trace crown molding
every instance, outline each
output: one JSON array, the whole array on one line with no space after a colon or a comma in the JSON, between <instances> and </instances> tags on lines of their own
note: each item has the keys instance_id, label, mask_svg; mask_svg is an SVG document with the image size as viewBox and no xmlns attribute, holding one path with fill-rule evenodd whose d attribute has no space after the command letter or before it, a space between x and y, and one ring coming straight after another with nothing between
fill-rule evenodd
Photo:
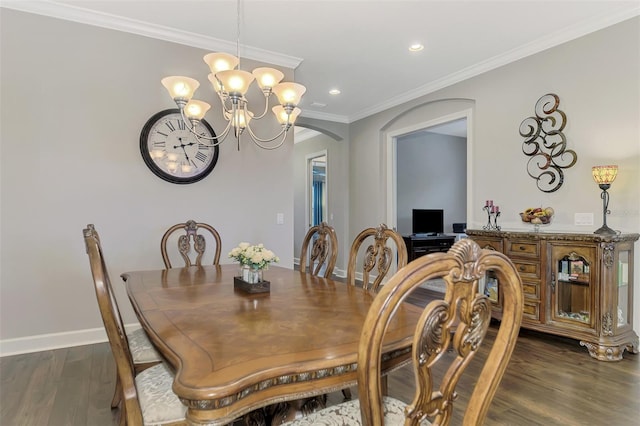
<instances>
[{"instance_id":1,"label":"crown molding","mask_svg":"<svg viewBox=\"0 0 640 426\"><path fill-rule=\"evenodd\" d=\"M101 13L74 6L46 1L23 1L9 0L2 2L2 7L16 10L100 27L139 35L198 48L215 51L235 52L237 43L162 26L105 13ZM243 57L248 59L293 69L297 68L303 59L249 46L242 45Z\"/></svg>"},{"instance_id":2,"label":"crown molding","mask_svg":"<svg viewBox=\"0 0 640 426\"><path fill-rule=\"evenodd\" d=\"M332 114L313 111L308 110L303 107L301 112L300 117L310 118L315 119L328 121L347 124L350 123L349 117L342 115Z\"/></svg>"},{"instance_id":3,"label":"crown molding","mask_svg":"<svg viewBox=\"0 0 640 426\"><path fill-rule=\"evenodd\" d=\"M391 98L385 102L360 111L360 112L346 118L348 124L410 101L497 68L543 51L640 15L640 2L637 6L609 15L599 17L565 29L508 52L478 63L405 93ZM306 115L311 117L311 112Z\"/></svg>"}]
</instances>

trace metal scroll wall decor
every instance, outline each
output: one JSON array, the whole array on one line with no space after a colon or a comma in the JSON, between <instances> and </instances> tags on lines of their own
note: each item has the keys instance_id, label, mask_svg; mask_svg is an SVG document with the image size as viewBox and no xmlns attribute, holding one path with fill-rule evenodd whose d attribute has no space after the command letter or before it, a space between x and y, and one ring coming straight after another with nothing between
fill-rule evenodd
<instances>
[{"instance_id":1,"label":"metal scroll wall decor","mask_svg":"<svg viewBox=\"0 0 640 426\"><path fill-rule=\"evenodd\" d=\"M543 192L550 193L558 190L564 182L564 169L572 167L577 162L577 155L575 151L566 149L566 138L563 132L566 122L566 116L564 112L558 109L559 97L555 94L546 94L539 99L535 106L535 117L529 117L522 121L519 131L521 136L525 138L523 145L523 153L530 157L527 166L527 172L536 182L537 187Z\"/></svg>"}]
</instances>

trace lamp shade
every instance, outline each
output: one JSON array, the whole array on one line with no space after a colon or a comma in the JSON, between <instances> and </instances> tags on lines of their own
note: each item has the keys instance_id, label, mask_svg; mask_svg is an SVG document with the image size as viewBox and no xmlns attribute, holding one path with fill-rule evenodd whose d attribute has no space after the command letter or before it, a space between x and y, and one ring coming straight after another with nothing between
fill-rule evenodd
<instances>
[{"instance_id":1,"label":"lamp shade","mask_svg":"<svg viewBox=\"0 0 640 426\"><path fill-rule=\"evenodd\" d=\"M190 119L202 120L204 116L211 106L207 103L202 101L192 99L185 105L184 110L185 115Z\"/></svg>"},{"instance_id":2,"label":"lamp shade","mask_svg":"<svg viewBox=\"0 0 640 426\"><path fill-rule=\"evenodd\" d=\"M265 67L253 69L252 74L254 75L259 86L263 90L270 90L280 82L284 78L284 74L276 69Z\"/></svg>"},{"instance_id":3,"label":"lamp shade","mask_svg":"<svg viewBox=\"0 0 640 426\"><path fill-rule=\"evenodd\" d=\"M216 73L215 76L223 86L223 90L231 95L244 96L253 80L255 79L254 75L248 72L240 70L228 70Z\"/></svg>"},{"instance_id":4,"label":"lamp shade","mask_svg":"<svg viewBox=\"0 0 640 426\"><path fill-rule=\"evenodd\" d=\"M299 108L294 108L291 112L291 114L288 114L284 107L280 105L272 107L272 110L276 117L279 123L284 126L293 125L301 111Z\"/></svg>"},{"instance_id":5,"label":"lamp shade","mask_svg":"<svg viewBox=\"0 0 640 426\"><path fill-rule=\"evenodd\" d=\"M232 118L233 122L232 124L235 128L240 129L245 129L253 117L252 113L243 109L237 109L233 111Z\"/></svg>"},{"instance_id":6,"label":"lamp shade","mask_svg":"<svg viewBox=\"0 0 640 426\"><path fill-rule=\"evenodd\" d=\"M303 85L290 82L285 83L281 83L277 85L273 88L273 92L277 95L279 101L281 105L297 106L299 103L303 94L305 93L306 89Z\"/></svg>"},{"instance_id":7,"label":"lamp shade","mask_svg":"<svg viewBox=\"0 0 640 426\"><path fill-rule=\"evenodd\" d=\"M593 177L595 182L599 184L611 184L615 179L617 175L618 167L617 165L607 165L603 166L596 166L592 167L592 171Z\"/></svg>"},{"instance_id":8,"label":"lamp shade","mask_svg":"<svg viewBox=\"0 0 640 426\"><path fill-rule=\"evenodd\" d=\"M204 62L208 65L212 73L214 74L221 71L232 70L239 64L239 59L231 54L223 53L209 53L203 57Z\"/></svg>"},{"instance_id":9,"label":"lamp shade","mask_svg":"<svg viewBox=\"0 0 640 426\"><path fill-rule=\"evenodd\" d=\"M176 99L189 101L199 86L199 82L196 80L188 77L180 76L170 76L162 79L161 82L167 90L172 98L172 99L177 100Z\"/></svg>"}]
</instances>

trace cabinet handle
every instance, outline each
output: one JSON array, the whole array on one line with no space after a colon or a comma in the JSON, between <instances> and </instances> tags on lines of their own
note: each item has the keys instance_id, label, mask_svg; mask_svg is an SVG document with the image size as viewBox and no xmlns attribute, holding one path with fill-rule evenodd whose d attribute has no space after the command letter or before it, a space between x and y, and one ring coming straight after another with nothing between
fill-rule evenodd
<instances>
[{"instance_id":1,"label":"cabinet handle","mask_svg":"<svg viewBox=\"0 0 640 426\"><path fill-rule=\"evenodd\" d=\"M523 266L521 266L520 265L519 270L524 272L525 271L525 267Z\"/></svg>"},{"instance_id":2,"label":"cabinet handle","mask_svg":"<svg viewBox=\"0 0 640 426\"><path fill-rule=\"evenodd\" d=\"M551 287L552 291L555 291L556 283L555 272L552 272L551 283Z\"/></svg>"},{"instance_id":3,"label":"cabinet handle","mask_svg":"<svg viewBox=\"0 0 640 426\"><path fill-rule=\"evenodd\" d=\"M519 246L519 249L522 251L526 250L525 249L525 247L523 246Z\"/></svg>"}]
</instances>

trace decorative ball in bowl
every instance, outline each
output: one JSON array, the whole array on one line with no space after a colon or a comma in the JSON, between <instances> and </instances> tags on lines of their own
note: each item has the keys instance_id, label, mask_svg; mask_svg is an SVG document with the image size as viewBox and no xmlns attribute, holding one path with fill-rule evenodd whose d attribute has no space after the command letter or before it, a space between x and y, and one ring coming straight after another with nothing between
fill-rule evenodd
<instances>
[{"instance_id":1,"label":"decorative ball in bowl","mask_svg":"<svg viewBox=\"0 0 640 426\"><path fill-rule=\"evenodd\" d=\"M523 222L530 223L536 225L549 224L554 213L554 209L550 207L543 208L540 207L536 208L528 208L524 211L519 214Z\"/></svg>"}]
</instances>

